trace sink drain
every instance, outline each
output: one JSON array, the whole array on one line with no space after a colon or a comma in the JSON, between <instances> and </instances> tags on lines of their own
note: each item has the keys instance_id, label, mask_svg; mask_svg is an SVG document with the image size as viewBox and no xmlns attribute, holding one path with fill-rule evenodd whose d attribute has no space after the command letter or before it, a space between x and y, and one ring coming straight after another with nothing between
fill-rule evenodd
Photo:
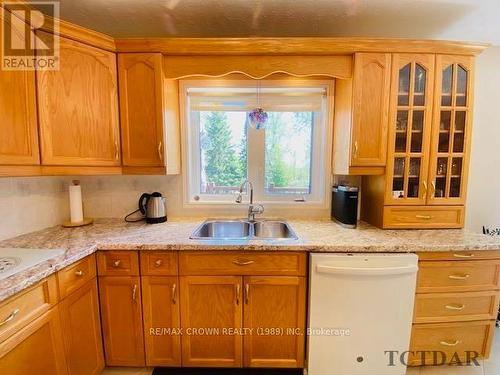
<instances>
[{"instance_id":1,"label":"sink drain","mask_svg":"<svg viewBox=\"0 0 500 375\"><path fill-rule=\"evenodd\" d=\"M4 257L0 258L0 273L6 272L7 271L15 267L20 264L21 260L20 258L14 257Z\"/></svg>"}]
</instances>

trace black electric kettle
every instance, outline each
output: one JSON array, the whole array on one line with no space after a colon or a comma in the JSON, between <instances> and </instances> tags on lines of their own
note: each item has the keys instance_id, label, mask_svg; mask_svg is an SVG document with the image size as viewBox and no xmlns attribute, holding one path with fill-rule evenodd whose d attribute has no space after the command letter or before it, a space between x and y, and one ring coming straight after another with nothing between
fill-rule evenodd
<instances>
[{"instance_id":1,"label":"black electric kettle","mask_svg":"<svg viewBox=\"0 0 500 375\"><path fill-rule=\"evenodd\" d=\"M143 193L139 199L138 204L138 209L125 217L125 221L129 222L133 222L138 221L145 219L147 223L151 224L167 222L166 198L162 196L162 194L158 192L152 193ZM137 220L128 220L129 217L138 212L139 212L144 216Z\"/></svg>"}]
</instances>

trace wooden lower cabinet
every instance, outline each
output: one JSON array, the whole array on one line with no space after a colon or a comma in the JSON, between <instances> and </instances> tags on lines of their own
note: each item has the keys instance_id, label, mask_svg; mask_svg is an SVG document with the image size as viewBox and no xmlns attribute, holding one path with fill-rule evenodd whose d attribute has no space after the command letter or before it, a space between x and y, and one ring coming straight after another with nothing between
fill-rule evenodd
<instances>
[{"instance_id":1,"label":"wooden lower cabinet","mask_svg":"<svg viewBox=\"0 0 500 375\"><path fill-rule=\"evenodd\" d=\"M242 278L237 276L182 276L180 279L182 327L183 331L182 340L182 365L188 367L242 367L242 335L234 334L234 330L240 330L242 326Z\"/></svg>"},{"instance_id":2,"label":"wooden lower cabinet","mask_svg":"<svg viewBox=\"0 0 500 375\"><path fill-rule=\"evenodd\" d=\"M144 334L146 361L146 366L181 366L181 350L180 317L178 291L179 287L178 278L175 276L144 276L142 279L142 292L144 327Z\"/></svg>"},{"instance_id":3,"label":"wooden lower cabinet","mask_svg":"<svg viewBox=\"0 0 500 375\"><path fill-rule=\"evenodd\" d=\"M145 366L143 326L142 316L140 278L135 276L107 276L99 278L100 301L106 363L109 366Z\"/></svg>"},{"instance_id":4,"label":"wooden lower cabinet","mask_svg":"<svg viewBox=\"0 0 500 375\"><path fill-rule=\"evenodd\" d=\"M61 330L58 307L56 306L32 322L15 334L0 344L0 374L19 375L33 374L48 375L64 375L68 374L63 341L63 334Z\"/></svg>"},{"instance_id":5,"label":"wooden lower cabinet","mask_svg":"<svg viewBox=\"0 0 500 375\"><path fill-rule=\"evenodd\" d=\"M97 375L101 373L104 367L104 362L101 331L99 312L99 305L96 279L94 278L88 282L61 302L59 306L61 323L63 330L63 337L65 345L66 357L70 375Z\"/></svg>"},{"instance_id":6,"label":"wooden lower cabinet","mask_svg":"<svg viewBox=\"0 0 500 375\"><path fill-rule=\"evenodd\" d=\"M250 330L251 334L245 335L243 339L243 354L245 367L265 367L302 368L304 363L305 321L305 278L299 277L270 277L252 276L244 278L244 327Z\"/></svg>"}]
</instances>

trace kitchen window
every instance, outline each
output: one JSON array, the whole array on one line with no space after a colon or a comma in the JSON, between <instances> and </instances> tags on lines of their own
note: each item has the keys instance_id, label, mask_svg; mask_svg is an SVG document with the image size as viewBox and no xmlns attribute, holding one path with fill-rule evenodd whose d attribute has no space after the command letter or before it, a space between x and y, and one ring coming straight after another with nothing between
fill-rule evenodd
<instances>
[{"instance_id":1,"label":"kitchen window","mask_svg":"<svg viewBox=\"0 0 500 375\"><path fill-rule=\"evenodd\" d=\"M329 169L328 159L331 136L327 119L332 87L329 83L316 81L300 82L265 81L260 83L243 81L181 81L181 105L186 109L183 121L186 202L191 203L233 203L240 186L248 178L254 185L254 198L256 202L311 205L324 205L326 201L326 186ZM267 113L268 118L263 128L259 129L251 123L249 113L260 107Z\"/></svg>"}]
</instances>

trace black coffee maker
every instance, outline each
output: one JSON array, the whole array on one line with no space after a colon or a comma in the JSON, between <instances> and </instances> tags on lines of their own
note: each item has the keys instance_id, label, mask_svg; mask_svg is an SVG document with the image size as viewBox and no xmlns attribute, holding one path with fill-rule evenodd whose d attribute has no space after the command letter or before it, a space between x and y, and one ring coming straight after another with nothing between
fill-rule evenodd
<instances>
[{"instance_id":1,"label":"black coffee maker","mask_svg":"<svg viewBox=\"0 0 500 375\"><path fill-rule=\"evenodd\" d=\"M349 228L355 228L357 224L358 210L358 201L359 189L358 187L343 185L335 185L332 189L332 201L331 216L332 220L336 221L342 225Z\"/></svg>"}]
</instances>

